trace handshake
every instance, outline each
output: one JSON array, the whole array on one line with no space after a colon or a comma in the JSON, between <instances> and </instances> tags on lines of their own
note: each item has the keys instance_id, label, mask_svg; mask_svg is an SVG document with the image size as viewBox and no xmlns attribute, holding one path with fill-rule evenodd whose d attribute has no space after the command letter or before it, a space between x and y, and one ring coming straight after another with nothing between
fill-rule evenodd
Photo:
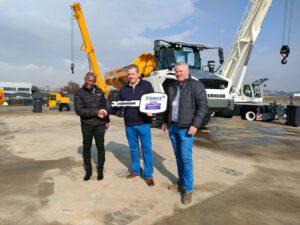
<instances>
[{"instance_id":1,"label":"handshake","mask_svg":"<svg viewBox=\"0 0 300 225\"><path fill-rule=\"evenodd\" d=\"M105 109L101 109L98 111L98 115L97 115L99 118L103 118L107 116L107 111Z\"/></svg>"}]
</instances>

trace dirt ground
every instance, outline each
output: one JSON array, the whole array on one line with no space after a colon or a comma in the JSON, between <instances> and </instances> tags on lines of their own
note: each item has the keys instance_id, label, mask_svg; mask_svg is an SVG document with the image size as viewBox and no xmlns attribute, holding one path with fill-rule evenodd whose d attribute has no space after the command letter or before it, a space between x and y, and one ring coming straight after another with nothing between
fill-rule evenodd
<instances>
[{"instance_id":1,"label":"dirt ground","mask_svg":"<svg viewBox=\"0 0 300 225\"><path fill-rule=\"evenodd\" d=\"M238 119L213 118L207 128L197 134L193 150L195 185L192 204L186 207L181 204L179 193L167 190L167 185L176 180L176 165L168 135L157 128L152 130L155 188L148 188L142 177L134 180L126 180L126 176L130 170L130 157L122 119L112 116L110 129L106 132L106 161L103 181L97 181L95 167L92 181L82 182L84 172L82 165L82 142L79 119L73 112L54 112L32 113L30 107L0 107L0 225L30 225L34 224L59 225L76 224L80 225L101 224L108 225L145 224L180 225L185 224L222 225L226 224L235 225L296 225L300 223L300 128L286 126L282 120L270 123L245 121ZM93 144L92 157L95 162L96 149Z\"/></svg>"}]
</instances>

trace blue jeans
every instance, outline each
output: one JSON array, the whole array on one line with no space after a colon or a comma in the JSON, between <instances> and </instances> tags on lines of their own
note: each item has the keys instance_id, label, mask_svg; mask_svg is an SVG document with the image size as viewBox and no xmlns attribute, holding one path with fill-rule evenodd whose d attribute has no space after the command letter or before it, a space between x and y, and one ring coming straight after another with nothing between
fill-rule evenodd
<instances>
[{"instance_id":1,"label":"blue jeans","mask_svg":"<svg viewBox=\"0 0 300 225\"><path fill-rule=\"evenodd\" d=\"M144 177L145 179L152 178L153 170L152 154L152 150L151 129L150 124L142 124L144 125L131 126L127 126L125 127L127 140L129 145L132 162L132 172L137 175L140 175L140 163L139 146L139 142L138 140L140 139L143 157L144 165Z\"/></svg>"},{"instance_id":2,"label":"blue jeans","mask_svg":"<svg viewBox=\"0 0 300 225\"><path fill-rule=\"evenodd\" d=\"M192 192L193 190L193 181L194 183L193 174L193 166L192 151L192 147L194 139L194 135L190 135L187 133L189 128L185 128L177 127L176 125L172 124L169 127L169 136L172 143L174 152L175 154L177 164L178 176L178 184L180 184L184 185L184 188L186 192Z\"/></svg>"}]
</instances>

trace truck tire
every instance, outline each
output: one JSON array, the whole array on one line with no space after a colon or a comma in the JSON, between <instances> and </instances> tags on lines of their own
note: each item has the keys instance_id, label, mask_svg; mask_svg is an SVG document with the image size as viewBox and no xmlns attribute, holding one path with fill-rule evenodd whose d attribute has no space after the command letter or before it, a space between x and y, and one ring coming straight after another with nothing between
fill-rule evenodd
<instances>
[{"instance_id":1,"label":"truck tire","mask_svg":"<svg viewBox=\"0 0 300 225\"><path fill-rule=\"evenodd\" d=\"M253 121L256 120L256 113L253 111L250 110L246 112L245 115L245 119L249 121Z\"/></svg>"},{"instance_id":2,"label":"truck tire","mask_svg":"<svg viewBox=\"0 0 300 225\"><path fill-rule=\"evenodd\" d=\"M209 122L211 118L212 114L213 113L207 113L203 120L200 128L204 128Z\"/></svg>"},{"instance_id":3,"label":"truck tire","mask_svg":"<svg viewBox=\"0 0 300 225\"><path fill-rule=\"evenodd\" d=\"M156 128L161 128L164 121L164 114L162 113L157 114L153 115L152 120L151 127Z\"/></svg>"},{"instance_id":4,"label":"truck tire","mask_svg":"<svg viewBox=\"0 0 300 225\"><path fill-rule=\"evenodd\" d=\"M116 116L119 117L124 117L124 108L120 108L122 109L117 110L115 113Z\"/></svg>"},{"instance_id":5,"label":"truck tire","mask_svg":"<svg viewBox=\"0 0 300 225\"><path fill-rule=\"evenodd\" d=\"M111 110L111 104L114 100L115 101L116 98L118 94L118 91L112 90L111 92L110 90L106 103L107 101L107 109L109 113L113 115L116 114L116 110Z\"/></svg>"},{"instance_id":6,"label":"truck tire","mask_svg":"<svg viewBox=\"0 0 300 225\"><path fill-rule=\"evenodd\" d=\"M59 111L66 112L64 111L69 111L70 109L69 105L65 104L61 104L59 107Z\"/></svg>"}]
</instances>

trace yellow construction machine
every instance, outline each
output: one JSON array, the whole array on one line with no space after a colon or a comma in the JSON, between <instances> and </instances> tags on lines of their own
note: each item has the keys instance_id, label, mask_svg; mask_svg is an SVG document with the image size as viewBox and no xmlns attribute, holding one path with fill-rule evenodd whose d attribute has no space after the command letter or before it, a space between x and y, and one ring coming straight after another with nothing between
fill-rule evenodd
<instances>
[{"instance_id":1,"label":"yellow construction machine","mask_svg":"<svg viewBox=\"0 0 300 225\"><path fill-rule=\"evenodd\" d=\"M62 94L58 92L50 92L48 96L48 99L47 104L50 109L58 109L60 111L70 111L70 102L71 102L69 97L66 93L62 93Z\"/></svg>"},{"instance_id":2,"label":"yellow construction machine","mask_svg":"<svg viewBox=\"0 0 300 225\"><path fill-rule=\"evenodd\" d=\"M0 106L4 104L4 89L2 88L0 88Z\"/></svg>"}]
</instances>

